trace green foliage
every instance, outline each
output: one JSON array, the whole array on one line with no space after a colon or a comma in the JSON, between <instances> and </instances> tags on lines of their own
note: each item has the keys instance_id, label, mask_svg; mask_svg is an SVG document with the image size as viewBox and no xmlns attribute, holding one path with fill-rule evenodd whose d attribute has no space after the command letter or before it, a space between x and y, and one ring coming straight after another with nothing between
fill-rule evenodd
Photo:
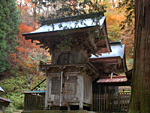
<instances>
[{"instance_id":1,"label":"green foliage","mask_svg":"<svg viewBox=\"0 0 150 113\"><path fill-rule=\"evenodd\" d=\"M134 0L123 0L123 1L119 3L119 7L121 8L126 7L126 12L125 10L126 14L125 17L126 15L126 19L123 21L122 22L120 25L122 31L123 30L126 28L127 28L126 31L127 32L131 32L132 35L134 31L134 26L133 28L134 24L134 17L135 19L134 10Z\"/></svg>"},{"instance_id":2,"label":"green foliage","mask_svg":"<svg viewBox=\"0 0 150 113\"><path fill-rule=\"evenodd\" d=\"M13 50L13 48L15 44L16 36L17 31L18 33L18 28L19 24L18 15L19 14L17 10L16 5L14 0L1 0L0 3L0 59L1 57L0 62L0 72L2 72L9 68L10 67L6 60L7 59L7 55L9 52L9 51Z\"/></svg>"},{"instance_id":3,"label":"green foliage","mask_svg":"<svg viewBox=\"0 0 150 113\"><path fill-rule=\"evenodd\" d=\"M133 59L129 59L128 62L131 64L133 64Z\"/></svg>"},{"instance_id":4,"label":"green foliage","mask_svg":"<svg viewBox=\"0 0 150 113\"><path fill-rule=\"evenodd\" d=\"M0 83L0 86L3 87L3 88L5 91L4 95L1 95L5 98L7 98L11 100L13 102L9 105L12 107L16 107L18 109L22 109L23 107L23 101L24 95L22 93L25 89L26 91L28 87L27 86L27 82L26 77L22 77L24 76L20 77L14 77L8 78L4 80Z\"/></svg>"},{"instance_id":5,"label":"green foliage","mask_svg":"<svg viewBox=\"0 0 150 113\"><path fill-rule=\"evenodd\" d=\"M0 82L0 86L6 91L2 94L0 94L0 96L4 97L2 98L6 98L10 99L11 103L12 102L9 106L9 108L19 109L23 109L24 103L24 94L21 93L24 91L29 91L30 89L29 85L28 84L28 77L24 75L20 76L19 74L19 76L7 78ZM45 78L38 76L33 76L32 80L33 80L32 88L42 81ZM45 82L44 83L40 85L40 89L43 90L45 90L46 85Z\"/></svg>"},{"instance_id":6,"label":"green foliage","mask_svg":"<svg viewBox=\"0 0 150 113\"><path fill-rule=\"evenodd\" d=\"M21 93L26 90L26 91L30 90L44 79L46 78L42 76L44 74L40 72L36 74L35 70L37 70L39 60L44 59L42 60L47 60L40 50L35 50L35 49L33 45L32 47L35 51L31 54L29 53L25 53L25 54L29 59L31 61L25 60L28 59L24 56L23 56L21 52L13 48L16 46L22 47L23 46L18 44L17 34L18 38L20 34L18 35L19 29L18 27L20 23L20 19L19 21L18 16L19 13L16 6L15 2L17 1L13 0L1 0L0 3L0 59L0 74L5 71L7 71L7 77L9 78L6 78L1 81L0 80L0 85L5 91L4 93L0 93L0 95L4 98L10 99L12 102L6 111L6 113L11 112L9 113L13 113L15 109L23 109L24 96L25 95ZM45 90L45 83L44 83L40 85L41 89ZM30 67L25 64L33 64L34 66L35 67ZM23 30L28 30L28 28L23 26ZM8 56L11 52L14 56L15 57ZM26 44L28 42L22 42ZM25 49L29 51L29 48ZM28 48L28 45L24 46L26 47L27 46ZM21 63L18 61L22 61ZM9 71L6 70L10 69L9 70ZM21 59L18 58L23 58Z\"/></svg>"}]
</instances>

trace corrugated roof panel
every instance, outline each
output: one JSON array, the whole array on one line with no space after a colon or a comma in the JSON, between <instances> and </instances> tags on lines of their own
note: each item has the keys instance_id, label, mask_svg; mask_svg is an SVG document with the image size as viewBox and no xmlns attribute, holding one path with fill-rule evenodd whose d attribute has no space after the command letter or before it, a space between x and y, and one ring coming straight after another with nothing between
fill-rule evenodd
<instances>
[{"instance_id":1,"label":"corrugated roof panel","mask_svg":"<svg viewBox=\"0 0 150 113\"><path fill-rule=\"evenodd\" d=\"M110 82L110 79L103 79L104 82Z\"/></svg>"},{"instance_id":2,"label":"corrugated roof panel","mask_svg":"<svg viewBox=\"0 0 150 113\"><path fill-rule=\"evenodd\" d=\"M110 83L123 82L127 81L127 80L126 76L114 76L113 75L112 80L110 76L104 76L100 78L97 82L98 83Z\"/></svg>"}]
</instances>

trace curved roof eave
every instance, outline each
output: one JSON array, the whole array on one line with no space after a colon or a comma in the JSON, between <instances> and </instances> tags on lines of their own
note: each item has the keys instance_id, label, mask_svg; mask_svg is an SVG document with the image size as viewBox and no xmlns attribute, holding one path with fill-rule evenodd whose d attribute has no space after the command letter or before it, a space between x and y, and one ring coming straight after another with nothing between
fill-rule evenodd
<instances>
[{"instance_id":1,"label":"curved roof eave","mask_svg":"<svg viewBox=\"0 0 150 113\"><path fill-rule=\"evenodd\" d=\"M122 59L123 59L125 52L125 46L123 43L122 45L117 43L118 44L110 44L111 48L112 51L108 53L103 53L100 55L95 56L95 55L92 54L90 58L91 59L92 59L95 58L93 59L98 58L108 58L120 56L121 58ZM98 56L98 57L97 58L97 56Z\"/></svg>"},{"instance_id":2,"label":"curved roof eave","mask_svg":"<svg viewBox=\"0 0 150 113\"><path fill-rule=\"evenodd\" d=\"M65 30L76 29L84 28L88 27L87 28L89 27L100 26L100 28L101 28L105 20L105 16L104 16L97 22L93 22L96 21L96 18L93 19L93 18L82 19L75 21L62 22L56 23L49 25L44 25L42 26L38 29L34 31L29 33L23 34L23 36L31 34L37 34L41 33L54 32Z\"/></svg>"}]
</instances>

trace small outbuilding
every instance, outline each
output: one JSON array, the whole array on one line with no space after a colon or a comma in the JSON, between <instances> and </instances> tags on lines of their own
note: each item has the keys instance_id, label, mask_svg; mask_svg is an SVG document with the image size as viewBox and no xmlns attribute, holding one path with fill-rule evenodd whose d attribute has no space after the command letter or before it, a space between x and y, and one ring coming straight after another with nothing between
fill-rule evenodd
<instances>
[{"instance_id":1,"label":"small outbuilding","mask_svg":"<svg viewBox=\"0 0 150 113\"><path fill-rule=\"evenodd\" d=\"M0 97L0 110L2 110L3 111L6 106L7 108L10 102L11 104L11 101L7 99ZM3 92L5 91L0 87L0 91Z\"/></svg>"}]
</instances>

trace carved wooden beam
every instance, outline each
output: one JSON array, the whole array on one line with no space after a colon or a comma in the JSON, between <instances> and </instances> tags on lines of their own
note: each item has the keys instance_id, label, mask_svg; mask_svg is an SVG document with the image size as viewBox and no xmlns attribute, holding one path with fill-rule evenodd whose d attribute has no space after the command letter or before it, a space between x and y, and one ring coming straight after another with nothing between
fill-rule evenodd
<instances>
[{"instance_id":1,"label":"carved wooden beam","mask_svg":"<svg viewBox=\"0 0 150 113\"><path fill-rule=\"evenodd\" d=\"M120 74L108 68L101 66L99 67L103 67L102 68L107 70L111 72L112 72L118 76L120 75Z\"/></svg>"},{"instance_id":2,"label":"carved wooden beam","mask_svg":"<svg viewBox=\"0 0 150 113\"><path fill-rule=\"evenodd\" d=\"M89 36L89 41L90 41L95 50L97 50L97 47L95 43L95 38L90 39L90 38Z\"/></svg>"},{"instance_id":3,"label":"carved wooden beam","mask_svg":"<svg viewBox=\"0 0 150 113\"><path fill-rule=\"evenodd\" d=\"M111 52L110 44L109 43L109 39L107 38L105 38L107 48L108 52Z\"/></svg>"}]
</instances>

